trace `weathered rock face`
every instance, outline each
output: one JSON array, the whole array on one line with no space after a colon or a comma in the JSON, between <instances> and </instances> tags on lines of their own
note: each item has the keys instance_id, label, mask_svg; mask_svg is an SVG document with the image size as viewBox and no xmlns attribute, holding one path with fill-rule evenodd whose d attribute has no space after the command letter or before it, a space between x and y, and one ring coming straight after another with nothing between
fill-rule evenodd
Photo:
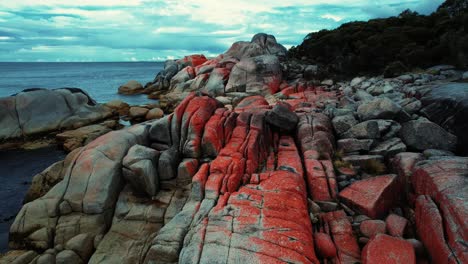
<instances>
[{"instance_id":1,"label":"weathered rock face","mask_svg":"<svg viewBox=\"0 0 468 264\"><path fill-rule=\"evenodd\" d=\"M349 85L326 80L326 87L315 87L301 79L306 67L297 65L297 71L286 73L274 94L270 90L264 97L261 90L266 87L256 84L269 82L263 78L270 73L255 67L251 77L245 79L245 87L264 87L253 92L246 89L226 91L238 64L278 56L267 50L274 44L269 36L259 35L250 43L252 49L243 44L234 49L229 57L225 54L209 60L196 54L175 62L177 70L167 83L172 93L162 96L161 101L173 98L174 113L116 132L107 133L76 152L69 160L48 170L60 178L46 176L46 187L25 204L11 228L11 248L36 250L37 252L15 251L10 254L34 263L427 263L428 258L441 263L466 263L466 158L459 158L439 145L424 150L424 153L405 153L407 143L409 149L418 149L405 135L405 126L415 122L430 122L419 119L422 107L420 99L426 87L420 84L458 74L448 66L438 66L430 70L441 72L439 75L409 74L394 79L356 77ZM146 119L150 110L157 106L144 106L133 121ZM447 135L430 132L440 138ZM282 63L282 70L292 65Z\"/></svg>"},{"instance_id":2,"label":"weathered rock face","mask_svg":"<svg viewBox=\"0 0 468 264\"><path fill-rule=\"evenodd\" d=\"M261 56L245 58L235 65L231 73L227 84L225 90L227 93L232 92L245 92L251 94L262 94L260 95L274 94L279 90L279 86L282 80L282 73L278 58L276 56L268 55L263 55Z\"/></svg>"},{"instance_id":3,"label":"weathered rock face","mask_svg":"<svg viewBox=\"0 0 468 264\"><path fill-rule=\"evenodd\" d=\"M43 133L64 129L77 128L106 118L112 116L112 110L97 104L82 90L75 88L62 88L64 89L50 90L42 89L26 90L13 96L0 98L0 111L2 114L0 117L0 140L7 140L17 138L32 136ZM49 110L54 108L54 112Z\"/></svg>"},{"instance_id":4,"label":"weathered rock face","mask_svg":"<svg viewBox=\"0 0 468 264\"><path fill-rule=\"evenodd\" d=\"M439 157L417 163L413 171L412 181L415 192L418 196L416 200L415 210L416 226L422 241L426 247L434 262L439 263L463 263L468 261L468 248L465 242L468 239L466 231L468 227L467 219L468 205L467 179L466 175L468 172L468 158L454 157Z\"/></svg>"},{"instance_id":5,"label":"weathered rock face","mask_svg":"<svg viewBox=\"0 0 468 264\"><path fill-rule=\"evenodd\" d=\"M156 162L158 159L159 154L156 150L139 145L133 145L129 150L127 154L123 160L123 176L134 188L134 190L142 190L146 192L150 197L155 196L159 190L159 178L157 172L157 166Z\"/></svg>"},{"instance_id":6,"label":"weathered rock face","mask_svg":"<svg viewBox=\"0 0 468 264\"><path fill-rule=\"evenodd\" d=\"M426 248L440 253L429 253L434 260L452 257L462 264L465 259L464 233L457 231L465 227L465 181L463 177L468 166L465 159L433 153L431 159L421 162L423 155L403 153L405 145L397 137L400 125L392 120L374 119L352 125L339 137L350 136L338 141L338 148L344 150L347 156L341 157L338 165L335 149L334 121L322 112L325 102L336 102L336 94L307 86L302 88L284 89L284 102L272 102L259 95L245 98L232 109L223 106L212 97L190 93L170 115L102 136L76 152L60 170L63 179L42 196L24 205L11 228L11 247L37 250L42 254L22 253L25 258L59 262L180 263L247 263L254 262L277 263L319 263L326 260L336 263L392 263L391 254L397 254L399 259L412 263L426 259L425 253L416 254L412 244L403 239L415 236L410 214L411 209L402 205L404 199L416 197L416 230ZM366 169L380 170L380 164L394 157L395 174L380 173L376 176L368 175ZM347 116L349 112L336 110L333 115ZM435 243L432 237L440 238Z\"/></svg>"}]
</instances>

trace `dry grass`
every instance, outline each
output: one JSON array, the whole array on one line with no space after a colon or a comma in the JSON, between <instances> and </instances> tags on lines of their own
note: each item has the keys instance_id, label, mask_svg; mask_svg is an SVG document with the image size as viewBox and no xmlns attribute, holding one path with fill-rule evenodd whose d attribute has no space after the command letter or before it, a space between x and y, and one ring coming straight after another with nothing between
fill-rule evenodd
<instances>
[{"instance_id":1,"label":"dry grass","mask_svg":"<svg viewBox=\"0 0 468 264\"><path fill-rule=\"evenodd\" d=\"M365 172L369 174L375 175L379 175L384 173L386 172L386 168L385 164L380 161L376 160L367 160L363 165L361 169Z\"/></svg>"}]
</instances>

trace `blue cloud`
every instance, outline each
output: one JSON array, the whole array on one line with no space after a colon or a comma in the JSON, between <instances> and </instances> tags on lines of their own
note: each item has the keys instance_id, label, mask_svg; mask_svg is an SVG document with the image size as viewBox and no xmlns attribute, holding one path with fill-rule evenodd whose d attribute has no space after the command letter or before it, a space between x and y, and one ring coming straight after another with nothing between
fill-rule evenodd
<instances>
[{"instance_id":1,"label":"blue cloud","mask_svg":"<svg viewBox=\"0 0 468 264\"><path fill-rule=\"evenodd\" d=\"M0 2L0 61L82 61L163 60L170 57L178 57L192 53L204 53L210 57L225 51L234 42L240 40L249 40L254 33L263 32L275 35L278 41L288 47L300 44L305 36L312 31L335 28L346 22L395 15L408 8L426 14L434 11L443 0L380 0L318 0L313 3L308 0L292 0L288 2L277 0L271 0L267 3L249 0L227 1L221 4L222 0L206 0L202 2L195 0L166 0L162 1L144 0L119 0L117 5L110 5L108 0L84 0L73 3L56 0L42 0L40 5L30 0L17 0Z\"/></svg>"}]
</instances>

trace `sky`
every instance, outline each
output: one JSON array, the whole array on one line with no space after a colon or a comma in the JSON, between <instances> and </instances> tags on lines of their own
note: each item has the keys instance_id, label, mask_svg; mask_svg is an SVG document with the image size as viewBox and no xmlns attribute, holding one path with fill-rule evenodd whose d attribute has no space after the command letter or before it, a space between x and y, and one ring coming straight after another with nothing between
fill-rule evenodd
<instances>
[{"instance_id":1,"label":"sky","mask_svg":"<svg viewBox=\"0 0 468 264\"><path fill-rule=\"evenodd\" d=\"M0 61L160 61L201 53L211 57L225 52L234 41L249 41L255 33L262 32L274 35L281 44L288 48L300 44L308 33L324 29L333 29L346 22L393 16L397 15L407 8L422 14L430 14L445 0L0 0Z\"/></svg>"}]
</instances>

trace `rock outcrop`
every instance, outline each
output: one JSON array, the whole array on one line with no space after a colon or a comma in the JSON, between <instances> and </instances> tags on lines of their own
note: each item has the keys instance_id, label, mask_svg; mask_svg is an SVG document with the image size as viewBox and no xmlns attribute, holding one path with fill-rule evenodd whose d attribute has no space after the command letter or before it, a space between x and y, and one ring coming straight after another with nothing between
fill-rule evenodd
<instances>
[{"instance_id":1,"label":"rock outcrop","mask_svg":"<svg viewBox=\"0 0 468 264\"><path fill-rule=\"evenodd\" d=\"M162 70L156 77L153 82L146 84L145 93L149 93L150 98L160 99L162 106L168 110L172 109L192 91L201 91L212 96L228 97L229 102L237 102L246 97L253 95L271 95L277 93L283 83L282 68L280 62L286 58L287 50L281 44L277 43L274 36L261 33L255 35L250 42L241 41L235 43L223 54L211 59L207 59L202 55L191 55L179 60L166 61L163 72Z\"/></svg>"},{"instance_id":2,"label":"rock outcrop","mask_svg":"<svg viewBox=\"0 0 468 264\"><path fill-rule=\"evenodd\" d=\"M0 141L29 137L54 131L66 129L75 129L107 118L113 115L110 109L96 103L87 93L80 89L74 88L64 88L55 90L37 89L29 89L9 97L0 98L0 111L2 114L0 117Z\"/></svg>"},{"instance_id":3,"label":"rock outcrop","mask_svg":"<svg viewBox=\"0 0 468 264\"><path fill-rule=\"evenodd\" d=\"M458 71L442 66L430 68L427 72L389 79L360 77L345 83L325 82L318 87L300 77L291 81L289 72L273 90L269 71L261 71L266 61L281 61L282 50L270 36L261 34L246 43L237 43L223 56L210 60L199 55L186 57L167 67L186 65L177 71L168 68L159 77L156 86L167 85L170 93L163 96L184 97L171 114L103 135L69 155L66 161L55 165L37 177L47 185L36 192L22 208L10 229L10 252L2 260L8 261L15 257L26 263L223 263L429 263L467 263L467 158L456 156L456 137L435 119L431 121L423 117L427 106L420 97L436 88L432 82L458 76ZM236 68L245 64L245 87L228 85ZM138 115L143 121L150 110L144 107L128 112L142 112ZM428 135L420 126L435 128ZM226 91L227 87L236 87L234 91ZM199 88L209 83L210 89Z\"/></svg>"}]
</instances>

